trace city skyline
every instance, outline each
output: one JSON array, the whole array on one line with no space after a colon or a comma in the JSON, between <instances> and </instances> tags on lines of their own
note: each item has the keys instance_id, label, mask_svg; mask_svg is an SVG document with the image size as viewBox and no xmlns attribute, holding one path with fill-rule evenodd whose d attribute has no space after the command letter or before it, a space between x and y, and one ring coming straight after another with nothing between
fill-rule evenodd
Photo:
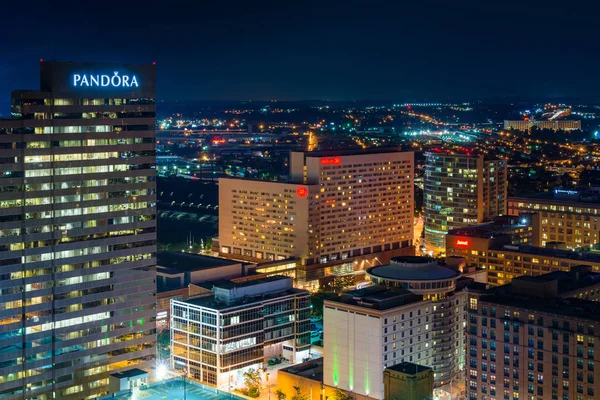
<instances>
[{"instance_id":1,"label":"city skyline","mask_svg":"<svg viewBox=\"0 0 600 400\"><path fill-rule=\"evenodd\" d=\"M34 1L11 5L0 30L6 38L0 63L0 336L0 397L6 400L185 399L329 400L546 400L594 400L600 388L600 352L594 351L600 337L600 89L594 66L600 61L593 29L600 4L461 0L457 1L325 0L186 2L178 0L83 3Z\"/></svg>"},{"instance_id":2,"label":"city skyline","mask_svg":"<svg viewBox=\"0 0 600 400\"><path fill-rule=\"evenodd\" d=\"M597 5L588 4L586 13L574 14L574 8L565 10L552 2L530 2L523 4L478 3L470 0L451 4L436 1L402 4L387 1L342 3L338 1L320 2L255 3L251 5L236 1L191 5L184 2L171 2L168 7L156 2L138 2L100 7L91 5L67 6L50 9L32 4L11 7L12 16L1 28L10 40L2 47L5 55L0 63L0 90L4 93L17 88L36 88L33 60L102 61L133 63L157 62L158 98L167 101L216 100L290 100L313 99L342 100L454 100L514 96L550 98L565 97L595 98L599 88L593 67L598 60L593 51L592 16ZM19 29L21 18L28 18L44 26L52 20L50 35L40 37L36 29ZM0 110L7 110L8 99L0 100ZM564 52L564 57L545 57L557 51ZM111 20L111 29L103 28Z\"/></svg>"}]
</instances>

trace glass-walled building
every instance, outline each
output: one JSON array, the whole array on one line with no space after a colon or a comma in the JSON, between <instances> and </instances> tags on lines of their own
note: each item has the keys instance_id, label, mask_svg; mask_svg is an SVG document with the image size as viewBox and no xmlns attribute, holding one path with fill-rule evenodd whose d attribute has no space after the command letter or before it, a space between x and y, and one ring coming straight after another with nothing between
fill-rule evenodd
<instances>
[{"instance_id":1,"label":"glass-walled building","mask_svg":"<svg viewBox=\"0 0 600 400\"><path fill-rule=\"evenodd\" d=\"M191 378L227 390L231 386L243 386L243 373L249 370L263 368L273 357L283 357L293 363L301 362L310 355L310 301L308 292L293 288L291 277L274 276L239 283L223 280L201 285L212 288L212 295L184 301L171 300L171 360L172 368L182 371Z\"/></svg>"},{"instance_id":2,"label":"glass-walled building","mask_svg":"<svg viewBox=\"0 0 600 400\"><path fill-rule=\"evenodd\" d=\"M41 90L12 92L12 119L0 121L0 354L0 397L8 399L87 399L108 393L109 374L134 367L154 355L155 329L155 275L145 269L155 264L156 239L155 198L155 67L151 65L117 65L41 62Z\"/></svg>"},{"instance_id":3,"label":"glass-walled building","mask_svg":"<svg viewBox=\"0 0 600 400\"><path fill-rule=\"evenodd\" d=\"M424 212L425 216L424 231L424 240L425 248L429 255L445 254L446 235L449 230L482 223L495 217L505 215L507 206L507 167L504 161L496 160L492 161L484 160L483 155L476 155L469 153L460 154L438 150L426 153L424 196Z\"/></svg>"}]
</instances>

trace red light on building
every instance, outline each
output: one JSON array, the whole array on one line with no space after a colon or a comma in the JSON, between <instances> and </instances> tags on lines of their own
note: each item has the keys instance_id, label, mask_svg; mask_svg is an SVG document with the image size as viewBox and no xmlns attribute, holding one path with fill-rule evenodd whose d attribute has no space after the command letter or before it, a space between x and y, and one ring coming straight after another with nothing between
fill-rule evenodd
<instances>
[{"instance_id":1,"label":"red light on building","mask_svg":"<svg viewBox=\"0 0 600 400\"><path fill-rule=\"evenodd\" d=\"M305 197L309 194L308 193L307 189L303 187L299 187L296 192L299 197Z\"/></svg>"},{"instance_id":2,"label":"red light on building","mask_svg":"<svg viewBox=\"0 0 600 400\"><path fill-rule=\"evenodd\" d=\"M320 160L320 164L323 165L340 165L341 163L341 158L339 157L333 157L331 158L321 158Z\"/></svg>"},{"instance_id":3,"label":"red light on building","mask_svg":"<svg viewBox=\"0 0 600 400\"><path fill-rule=\"evenodd\" d=\"M470 246L469 245L469 241L467 240L463 240L459 239L457 240L456 241L456 245L462 247Z\"/></svg>"}]
</instances>

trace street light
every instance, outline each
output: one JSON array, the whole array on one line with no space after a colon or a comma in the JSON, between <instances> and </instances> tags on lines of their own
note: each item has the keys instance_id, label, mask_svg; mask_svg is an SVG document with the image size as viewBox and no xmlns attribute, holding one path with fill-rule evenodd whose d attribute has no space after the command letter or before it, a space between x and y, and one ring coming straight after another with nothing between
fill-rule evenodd
<instances>
[{"instance_id":1,"label":"street light","mask_svg":"<svg viewBox=\"0 0 600 400\"><path fill-rule=\"evenodd\" d=\"M268 400L270 400L270 374L268 371L266 374L268 390Z\"/></svg>"}]
</instances>

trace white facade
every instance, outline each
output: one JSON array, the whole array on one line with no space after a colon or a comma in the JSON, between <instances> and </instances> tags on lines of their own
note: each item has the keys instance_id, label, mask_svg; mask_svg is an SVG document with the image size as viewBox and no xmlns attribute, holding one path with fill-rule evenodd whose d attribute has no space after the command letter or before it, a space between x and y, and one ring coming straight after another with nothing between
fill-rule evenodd
<instances>
[{"instance_id":1,"label":"white facade","mask_svg":"<svg viewBox=\"0 0 600 400\"><path fill-rule=\"evenodd\" d=\"M433 367L433 330L432 316L433 308L430 301L420 301L383 311L335 302L328 302L324 309L324 384L378 399L383 399L383 372L385 368L405 361Z\"/></svg>"},{"instance_id":2,"label":"white facade","mask_svg":"<svg viewBox=\"0 0 600 400\"><path fill-rule=\"evenodd\" d=\"M384 310L379 310L363 306L326 300L324 310L324 384L377 399L384 399L383 372L385 368L404 362L409 362L433 368L436 386L447 384L452 379L459 379L464 368L465 358L465 307L467 295L463 290L441 300L436 301L422 300Z\"/></svg>"}]
</instances>

